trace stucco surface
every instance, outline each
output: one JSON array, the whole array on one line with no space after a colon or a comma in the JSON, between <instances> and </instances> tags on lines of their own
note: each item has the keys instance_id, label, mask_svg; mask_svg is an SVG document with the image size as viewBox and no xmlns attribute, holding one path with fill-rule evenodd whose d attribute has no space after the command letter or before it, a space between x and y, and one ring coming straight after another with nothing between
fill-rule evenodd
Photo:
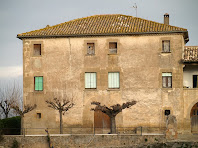
<instances>
[{"instance_id":1,"label":"stucco surface","mask_svg":"<svg viewBox=\"0 0 198 148\"><path fill-rule=\"evenodd\" d=\"M97 37L77 38L63 38L29 39L23 39L24 81L24 104L37 104L37 108L33 111L25 115L24 124L25 128L36 128L40 127L45 128L59 128L59 113L47 107L46 100L51 100L55 97L62 99L67 98L76 105L63 116L64 127L80 126L87 127L94 127L94 112L90 110L92 101L98 101L105 105L110 106L117 103L121 104L128 101L136 100L137 104L128 109L126 109L116 117L116 122L118 127L135 127L139 126L152 127L165 127L165 121L164 110L168 109L177 117L178 129L182 131L184 124L184 112L186 111L183 98L183 65L181 62L184 45L184 40L182 34L168 34L164 35L132 36ZM115 90L108 89L108 72L120 72L120 88ZM85 89L85 72L97 72L97 89ZM172 72L172 88L162 88L162 72ZM44 84L44 90L40 92L34 91L34 76L43 76ZM40 43L42 47L42 56L33 56L33 44ZM171 53L162 53L162 40L170 40L170 45ZM117 54L109 54L109 42L117 42ZM87 43L95 43L95 55L87 55ZM37 120L36 116L37 111L42 114L42 118Z\"/></svg>"}]
</instances>

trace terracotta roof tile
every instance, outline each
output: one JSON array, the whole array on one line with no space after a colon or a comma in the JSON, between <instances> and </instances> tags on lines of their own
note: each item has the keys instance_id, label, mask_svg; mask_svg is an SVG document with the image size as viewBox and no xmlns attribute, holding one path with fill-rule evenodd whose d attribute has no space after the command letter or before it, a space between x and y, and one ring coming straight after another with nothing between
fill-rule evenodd
<instances>
[{"instance_id":1,"label":"terracotta roof tile","mask_svg":"<svg viewBox=\"0 0 198 148\"><path fill-rule=\"evenodd\" d=\"M175 32L187 32L187 29L182 28L164 24L151 21L136 17L118 14L113 14L115 15L96 15L83 18L81 18L73 20L67 22L52 26L46 26L45 28L28 32L19 34L17 36L18 38L29 37L36 37L67 36L89 35L93 35L118 34L125 34L146 33Z\"/></svg>"}]
</instances>

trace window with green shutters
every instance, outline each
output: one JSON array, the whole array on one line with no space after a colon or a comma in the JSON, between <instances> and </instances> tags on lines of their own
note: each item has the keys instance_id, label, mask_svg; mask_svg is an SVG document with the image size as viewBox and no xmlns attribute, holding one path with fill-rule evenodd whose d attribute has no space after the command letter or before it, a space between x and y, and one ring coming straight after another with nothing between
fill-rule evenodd
<instances>
[{"instance_id":1,"label":"window with green shutters","mask_svg":"<svg viewBox=\"0 0 198 148\"><path fill-rule=\"evenodd\" d=\"M43 77L41 76L36 76L35 78L34 76L35 87L35 91L43 91Z\"/></svg>"},{"instance_id":2,"label":"window with green shutters","mask_svg":"<svg viewBox=\"0 0 198 148\"><path fill-rule=\"evenodd\" d=\"M109 72L108 75L108 88L112 89L116 89L114 88L118 89L120 88L120 87L119 72Z\"/></svg>"}]
</instances>

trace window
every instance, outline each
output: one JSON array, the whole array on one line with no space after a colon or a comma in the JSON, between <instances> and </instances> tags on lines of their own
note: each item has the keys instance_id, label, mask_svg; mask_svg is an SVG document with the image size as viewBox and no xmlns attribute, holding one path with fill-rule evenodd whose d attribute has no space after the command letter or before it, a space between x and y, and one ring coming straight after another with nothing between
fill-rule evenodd
<instances>
[{"instance_id":1,"label":"window","mask_svg":"<svg viewBox=\"0 0 198 148\"><path fill-rule=\"evenodd\" d=\"M87 43L87 54L90 55L94 55L95 53L95 48L94 43Z\"/></svg>"},{"instance_id":2,"label":"window","mask_svg":"<svg viewBox=\"0 0 198 148\"><path fill-rule=\"evenodd\" d=\"M96 73L94 72L90 72L88 73L89 72L85 73L85 88L88 89L96 89Z\"/></svg>"},{"instance_id":3,"label":"window","mask_svg":"<svg viewBox=\"0 0 198 148\"><path fill-rule=\"evenodd\" d=\"M165 88L172 88L172 73L162 73L162 87Z\"/></svg>"},{"instance_id":4,"label":"window","mask_svg":"<svg viewBox=\"0 0 198 148\"><path fill-rule=\"evenodd\" d=\"M41 117L41 113L37 113L37 118L40 119Z\"/></svg>"},{"instance_id":5,"label":"window","mask_svg":"<svg viewBox=\"0 0 198 148\"><path fill-rule=\"evenodd\" d=\"M198 75L193 75L193 88L198 88Z\"/></svg>"},{"instance_id":6,"label":"window","mask_svg":"<svg viewBox=\"0 0 198 148\"><path fill-rule=\"evenodd\" d=\"M162 42L162 51L165 52L170 52L170 41L169 40L165 40L163 41Z\"/></svg>"},{"instance_id":7,"label":"window","mask_svg":"<svg viewBox=\"0 0 198 148\"><path fill-rule=\"evenodd\" d=\"M167 116L170 115L170 110L165 110L164 114Z\"/></svg>"},{"instance_id":8,"label":"window","mask_svg":"<svg viewBox=\"0 0 198 148\"><path fill-rule=\"evenodd\" d=\"M40 56L41 54L41 44L34 44L34 55L36 56Z\"/></svg>"},{"instance_id":9,"label":"window","mask_svg":"<svg viewBox=\"0 0 198 148\"><path fill-rule=\"evenodd\" d=\"M35 90L36 91L43 91L43 77L41 76L36 76L35 78L34 76Z\"/></svg>"},{"instance_id":10,"label":"window","mask_svg":"<svg viewBox=\"0 0 198 148\"><path fill-rule=\"evenodd\" d=\"M119 76L119 72L109 72L108 75L108 88L114 88L112 89L116 88L120 88Z\"/></svg>"},{"instance_id":11,"label":"window","mask_svg":"<svg viewBox=\"0 0 198 148\"><path fill-rule=\"evenodd\" d=\"M112 54L116 54L117 52L117 42L110 42L109 45L109 53Z\"/></svg>"}]
</instances>

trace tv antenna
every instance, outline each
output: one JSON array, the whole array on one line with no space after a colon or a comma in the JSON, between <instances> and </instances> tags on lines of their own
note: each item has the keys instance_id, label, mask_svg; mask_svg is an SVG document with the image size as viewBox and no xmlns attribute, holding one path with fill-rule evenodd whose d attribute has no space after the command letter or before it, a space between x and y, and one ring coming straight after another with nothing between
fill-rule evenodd
<instances>
[{"instance_id":1,"label":"tv antenna","mask_svg":"<svg viewBox=\"0 0 198 148\"><path fill-rule=\"evenodd\" d=\"M136 2L135 5L131 8L135 8L136 10L136 18L137 16L137 7Z\"/></svg>"}]
</instances>

